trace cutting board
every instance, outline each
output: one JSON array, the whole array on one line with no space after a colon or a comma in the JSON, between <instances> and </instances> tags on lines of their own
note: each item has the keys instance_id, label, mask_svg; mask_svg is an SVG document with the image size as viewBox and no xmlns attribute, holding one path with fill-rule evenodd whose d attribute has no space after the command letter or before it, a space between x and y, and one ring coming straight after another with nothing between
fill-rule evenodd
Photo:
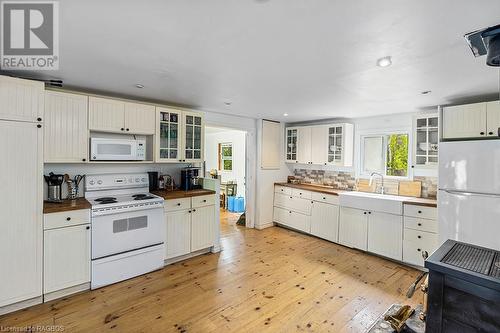
<instances>
[{"instance_id":1,"label":"cutting board","mask_svg":"<svg viewBox=\"0 0 500 333\"><path fill-rule=\"evenodd\" d=\"M371 186L369 184L369 180L365 179L358 179L356 184L357 190L357 191L366 192L374 192L375 190L376 182L373 182Z\"/></svg>"},{"instance_id":2,"label":"cutting board","mask_svg":"<svg viewBox=\"0 0 500 333\"><path fill-rule=\"evenodd\" d=\"M420 197L421 195L421 185L422 185L420 181L400 181L399 184L399 195L403 196Z\"/></svg>"}]
</instances>

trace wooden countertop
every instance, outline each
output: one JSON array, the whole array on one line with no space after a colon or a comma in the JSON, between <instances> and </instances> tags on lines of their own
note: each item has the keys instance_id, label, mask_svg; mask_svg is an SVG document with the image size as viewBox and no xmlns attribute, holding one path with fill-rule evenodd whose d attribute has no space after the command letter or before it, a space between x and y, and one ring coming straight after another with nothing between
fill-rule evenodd
<instances>
[{"instance_id":1,"label":"wooden countertop","mask_svg":"<svg viewBox=\"0 0 500 333\"><path fill-rule=\"evenodd\" d=\"M318 185L302 184L294 184L282 182L280 183L275 183L275 185L293 188L311 191L316 192L333 195L338 195L338 194L346 191L347 190L336 189L331 187Z\"/></svg>"},{"instance_id":2,"label":"wooden countertop","mask_svg":"<svg viewBox=\"0 0 500 333\"><path fill-rule=\"evenodd\" d=\"M168 200L182 198L187 198L191 197L215 194L216 192L211 190L203 189L195 189L197 190L184 191L184 190L162 191L163 190L154 191L151 193L162 197L166 200Z\"/></svg>"},{"instance_id":3,"label":"wooden countertop","mask_svg":"<svg viewBox=\"0 0 500 333\"><path fill-rule=\"evenodd\" d=\"M307 184L294 184L282 182L279 182L274 184L276 185L305 190L322 193L334 195L339 195L337 194L344 192L348 192L345 190L336 189L326 186L315 185ZM402 203L404 204L409 204L430 207L437 207L437 199L419 198L409 198Z\"/></svg>"},{"instance_id":4,"label":"wooden countertop","mask_svg":"<svg viewBox=\"0 0 500 333\"><path fill-rule=\"evenodd\" d=\"M62 212L67 211L87 209L91 209L91 204L84 198L78 198L74 200L64 200L60 203L57 203L44 201L43 206L43 214Z\"/></svg>"},{"instance_id":5,"label":"wooden countertop","mask_svg":"<svg viewBox=\"0 0 500 333\"><path fill-rule=\"evenodd\" d=\"M436 199L422 198L409 198L409 199L402 202L405 204L409 204L421 206L432 207L437 207L437 201Z\"/></svg>"}]
</instances>

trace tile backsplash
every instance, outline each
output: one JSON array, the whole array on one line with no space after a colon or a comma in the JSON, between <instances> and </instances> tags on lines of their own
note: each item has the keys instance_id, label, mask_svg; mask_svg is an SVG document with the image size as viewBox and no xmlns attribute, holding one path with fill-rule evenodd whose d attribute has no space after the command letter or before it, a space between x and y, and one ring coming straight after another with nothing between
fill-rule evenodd
<instances>
[{"instance_id":1,"label":"tile backsplash","mask_svg":"<svg viewBox=\"0 0 500 333\"><path fill-rule=\"evenodd\" d=\"M301 183L332 186L334 188L349 190L356 190L356 179L353 173L348 172L320 170L302 169L294 169L294 178ZM431 177L415 176L413 180L422 182L421 198L436 198L437 194L437 177ZM386 193L398 195L398 181L393 179L385 179L384 182ZM378 189L380 186L380 179L374 179Z\"/></svg>"}]
</instances>

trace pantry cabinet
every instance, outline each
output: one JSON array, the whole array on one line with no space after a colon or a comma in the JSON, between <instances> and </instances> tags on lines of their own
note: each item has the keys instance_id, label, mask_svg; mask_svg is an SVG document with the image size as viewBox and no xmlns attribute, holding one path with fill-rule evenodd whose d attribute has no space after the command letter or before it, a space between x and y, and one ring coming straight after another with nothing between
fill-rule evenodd
<instances>
[{"instance_id":1,"label":"pantry cabinet","mask_svg":"<svg viewBox=\"0 0 500 333\"><path fill-rule=\"evenodd\" d=\"M500 101L493 101L493 102L462 105L446 107L442 108L443 135L443 139L481 138L490 137L499 137L500 119Z\"/></svg>"},{"instance_id":2,"label":"pantry cabinet","mask_svg":"<svg viewBox=\"0 0 500 333\"><path fill-rule=\"evenodd\" d=\"M352 166L354 145L354 128L352 124L344 123L336 124L309 126L292 127L286 129L286 136L285 159L287 163L297 163L315 165L324 165L343 166L345 167Z\"/></svg>"},{"instance_id":3,"label":"pantry cabinet","mask_svg":"<svg viewBox=\"0 0 500 333\"><path fill-rule=\"evenodd\" d=\"M88 125L88 97L84 95L74 94L55 91L45 91L45 98L44 142L44 161L47 163L79 163L86 162L88 158L88 140L89 136Z\"/></svg>"},{"instance_id":4,"label":"pantry cabinet","mask_svg":"<svg viewBox=\"0 0 500 333\"><path fill-rule=\"evenodd\" d=\"M115 99L89 96L89 129L93 131L150 135L155 134L155 106L137 103L127 102Z\"/></svg>"},{"instance_id":5,"label":"pantry cabinet","mask_svg":"<svg viewBox=\"0 0 500 333\"><path fill-rule=\"evenodd\" d=\"M44 117L44 84L43 82L14 78L6 76L0 76L0 120L24 121L29 122L42 122Z\"/></svg>"}]
</instances>

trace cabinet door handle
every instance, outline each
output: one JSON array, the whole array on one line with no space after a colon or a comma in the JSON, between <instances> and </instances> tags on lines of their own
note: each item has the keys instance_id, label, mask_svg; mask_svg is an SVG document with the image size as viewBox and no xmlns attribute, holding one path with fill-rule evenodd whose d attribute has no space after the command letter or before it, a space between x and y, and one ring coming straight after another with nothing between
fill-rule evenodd
<instances>
[{"instance_id":1,"label":"cabinet door handle","mask_svg":"<svg viewBox=\"0 0 500 333\"><path fill-rule=\"evenodd\" d=\"M484 135L486 133L484 132L480 132L480 135Z\"/></svg>"},{"instance_id":2,"label":"cabinet door handle","mask_svg":"<svg viewBox=\"0 0 500 333\"><path fill-rule=\"evenodd\" d=\"M371 210L370 212L367 213L370 214L371 214Z\"/></svg>"},{"instance_id":3,"label":"cabinet door handle","mask_svg":"<svg viewBox=\"0 0 500 333\"><path fill-rule=\"evenodd\" d=\"M205 203L208 201L205 199L202 201Z\"/></svg>"},{"instance_id":4,"label":"cabinet door handle","mask_svg":"<svg viewBox=\"0 0 500 333\"><path fill-rule=\"evenodd\" d=\"M368 212L363 212L364 215L368 214L366 213Z\"/></svg>"},{"instance_id":5,"label":"cabinet door handle","mask_svg":"<svg viewBox=\"0 0 500 333\"><path fill-rule=\"evenodd\" d=\"M422 226L422 223L417 223L418 226Z\"/></svg>"},{"instance_id":6,"label":"cabinet door handle","mask_svg":"<svg viewBox=\"0 0 500 333\"><path fill-rule=\"evenodd\" d=\"M420 210L417 212L420 214L423 212Z\"/></svg>"},{"instance_id":7,"label":"cabinet door handle","mask_svg":"<svg viewBox=\"0 0 500 333\"><path fill-rule=\"evenodd\" d=\"M191 213L193 211L189 210L188 213Z\"/></svg>"},{"instance_id":8,"label":"cabinet door handle","mask_svg":"<svg viewBox=\"0 0 500 333\"><path fill-rule=\"evenodd\" d=\"M490 131L489 133L488 131L488 135L493 135L493 132Z\"/></svg>"},{"instance_id":9,"label":"cabinet door handle","mask_svg":"<svg viewBox=\"0 0 500 333\"><path fill-rule=\"evenodd\" d=\"M89 230L90 228L90 226L86 226L86 230Z\"/></svg>"},{"instance_id":10,"label":"cabinet door handle","mask_svg":"<svg viewBox=\"0 0 500 333\"><path fill-rule=\"evenodd\" d=\"M421 252L421 249L419 248L416 249L418 250L416 251Z\"/></svg>"},{"instance_id":11,"label":"cabinet door handle","mask_svg":"<svg viewBox=\"0 0 500 333\"><path fill-rule=\"evenodd\" d=\"M66 220L69 221L71 220L71 217L67 217Z\"/></svg>"},{"instance_id":12,"label":"cabinet door handle","mask_svg":"<svg viewBox=\"0 0 500 333\"><path fill-rule=\"evenodd\" d=\"M314 202L315 201L311 201L312 205Z\"/></svg>"},{"instance_id":13,"label":"cabinet door handle","mask_svg":"<svg viewBox=\"0 0 500 333\"><path fill-rule=\"evenodd\" d=\"M38 116L37 121L41 122L43 120L41 119L43 118L39 117Z\"/></svg>"},{"instance_id":14,"label":"cabinet door handle","mask_svg":"<svg viewBox=\"0 0 500 333\"><path fill-rule=\"evenodd\" d=\"M126 131L129 131L129 128L126 128Z\"/></svg>"},{"instance_id":15,"label":"cabinet door handle","mask_svg":"<svg viewBox=\"0 0 500 333\"><path fill-rule=\"evenodd\" d=\"M38 123L37 128L41 128L43 126L39 124Z\"/></svg>"},{"instance_id":16,"label":"cabinet door handle","mask_svg":"<svg viewBox=\"0 0 500 333\"><path fill-rule=\"evenodd\" d=\"M419 239L423 238L419 235L416 237Z\"/></svg>"},{"instance_id":17,"label":"cabinet door handle","mask_svg":"<svg viewBox=\"0 0 500 333\"><path fill-rule=\"evenodd\" d=\"M193 209L193 212L196 212L196 209Z\"/></svg>"},{"instance_id":18,"label":"cabinet door handle","mask_svg":"<svg viewBox=\"0 0 500 333\"><path fill-rule=\"evenodd\" d=\"M326 200L326 197L323 197L323 200Z\"/></svg>"},{"instance_id":19,"label":"cabinet door handle","mask_svg":"<svg viewBox=\"0 0 500 333\"><path fill-rule=\"evenodd\" d=\"M181 206L181 203L177 203L177 206Z\"/></svg>"},{"instance_id":20,"label":"cabinet door handle","mask_svg":"<svg viewBox=\"0 0 500 333\"><path fill-rule=\"evenodd\" d=\"M85 162L86 162L86 158L83 158L82 161Z\"/></svg>"},{"instance_id":21,"label":"cabinet door handle","mask_svg":"<svg viewBox=\"0 0 500 333\"><path fill-rule=\"evenodd\" d=\"M292 196L290 196L290 199L292 199Z\"/></svg>"},{"instance_id":22,"label":"cabinet door handle","mask_svg":"<svg viewBox=\"0 0 500 333\"><path fill-rule=\"evenodd\" d=\"M121 131L124 131L124 128L121 128Z\"/></svg>"}]
</instances>

